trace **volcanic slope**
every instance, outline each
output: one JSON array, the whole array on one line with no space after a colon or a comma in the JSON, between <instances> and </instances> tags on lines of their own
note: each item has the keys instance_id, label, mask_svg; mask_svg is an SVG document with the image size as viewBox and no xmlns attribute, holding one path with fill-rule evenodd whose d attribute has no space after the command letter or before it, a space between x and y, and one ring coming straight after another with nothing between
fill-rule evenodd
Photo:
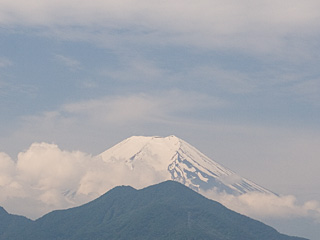
<instances>
[{"instance_id":1,"label":"volcanic slope","mask_svg":"<svg viewBox=\"0 0 320 240\"><path fill-rule=\"evenodd\" d=\"M177 181L197 191L202 190L214 190L218 192L224 192L228 194L237 195L250 192L258 192L268 194L275 194L270 191L238 175L234 172L211 159L189 144L175 136L161 137L155 137L133 136L119 143L101 154L100 155L103 161L110 164L114 163L118 164L122 164L131 170L130 174L135 178L143 178L146 183L153 184L156 180L147 179L150 176L158 176L159 182L166 180L172 180ZM147 169L153 173L145 176L143 169Z\"/></svg>"}]
</instances>

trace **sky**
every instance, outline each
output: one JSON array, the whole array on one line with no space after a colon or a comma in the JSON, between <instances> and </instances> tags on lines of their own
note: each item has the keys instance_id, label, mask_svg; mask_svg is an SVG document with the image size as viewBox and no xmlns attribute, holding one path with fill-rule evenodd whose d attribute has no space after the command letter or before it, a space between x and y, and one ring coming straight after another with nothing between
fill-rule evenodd
<instances>
[{"instance_id":1,"label":"sky","mask_svg":"<svg viewBox=\"0 0 320 240\"><path fill-rule=\"evenodd\" d=\"M48 157L38 152L35 144L40 143L66 156L81 155L80 159L95 156L131 135L160 136L175 135L189 143L211 158L241 175L279 194L293 196L300 205L310 201L320 202L319 160L320 154L320 12L320 2L315 0L251 1L218 0L176 1L131 0L105 1L46 0L38 1L0 0L0 186L3 191L14 174L22 165L18 162L29 153L38 161ZM44 166L50 168L52 161L56 167L58 163L53 159ZM29 175L20 175L20 182L24 182ZM31 177L39 176L40 166Z\"/></svg>"}]
</instances>

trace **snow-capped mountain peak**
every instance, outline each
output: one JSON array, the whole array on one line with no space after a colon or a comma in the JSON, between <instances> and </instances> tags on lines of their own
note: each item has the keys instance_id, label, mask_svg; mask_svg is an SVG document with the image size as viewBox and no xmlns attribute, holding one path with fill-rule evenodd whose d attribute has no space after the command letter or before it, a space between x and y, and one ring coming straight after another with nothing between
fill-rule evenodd
<instances>
[{"instance_id":1,"label":"snow-capped mountain peak","mask_svg":"<svg viewBox=\"0 0 320 240\"><path fill-rule=\"evenodd\" d=\"M172 135L167 137L159 137L155 136L151 137L137 136L130 137L99 155L105 163L112 163L123 164L132 170L132 175L136 172L142 173L144 168L153 170L157 174L162 176L163 180L173 180L178 181L197 191L202 190L208 190L213 189L219 192L225 192L229 194L238 195L249 192L260 192L268 194L273 194L273 193L254 183L246 179L241 177L229 169L219 164L203 154L191 145L175 136Z\"/></svg>"}]
</instances>

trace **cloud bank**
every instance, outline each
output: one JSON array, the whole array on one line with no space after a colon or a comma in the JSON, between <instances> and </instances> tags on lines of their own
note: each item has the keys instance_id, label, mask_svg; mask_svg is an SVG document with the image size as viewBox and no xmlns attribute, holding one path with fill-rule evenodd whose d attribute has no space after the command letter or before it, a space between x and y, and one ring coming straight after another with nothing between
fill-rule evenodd
<instances>
[{"instance_id":1,"label":"cloud bank","mask_svg":"<svg viewBox=\"0 0 320 240\"><path fill-rule=\"evenodd\" d=\"M268 195L260 193L248 193L238 196L234 196L226 194L220 194L213 190L200 192L204 195L209 198L217 201L221 203L227 207L245 215L250 216L254 218L260 219L273 218L282 218L287 219L301 217L311 217L317 221L320 221L320 206L319 202L315 201L308 201L302 204L299 204L296 197L292 195Z\"/></svg>"},{"instance_id":2,"label":"cloud bank","mask_svg":"<svg viewBox=\"0 0 320 240\"><path fill-rule=\"evenodd\" d=\"M27 216L31 218L37 218L50 211L79 205L94 199L117 185L130 185L136 188L142 188L163 181L167 179L167 174L159 172L150 167L136 165L134 170L127 166L119 163L105 162L98 156L92 156L79 151L71 151L61 150L56 144L41 143L34 143L25 151L18 154L17 161L12 160L6 153L0 153L0 206L3 206L10 212ZM214 189L207 192L201 192L207 197L220 202L231 209L255 218L278 218L311 217L320 222L320 207L319 202L311 201L299 205L294 196L274 196L255 193L251 193L238 196L233 196L226 194L217 194Z\"/></svg>"},{"instance_id":3,"label":"cloud bank","mask_svg":"<svg viewBox=\"0 0 320 240\"><path fill-rule=\"evenodd\" d=\"M25 151L19 153L16 162L11 159L6 153L0 153L0 206L4 206L9 212L25 215L32 218L37 218L46 213L52 210L71 207L79 205L94 199L114 187L120 185L131 185L137 188L141 188L151 184L154 184L165 180L164 176L160 173L156 173L154 169L138 168L133 174L130 168L116 163L108 164L104 162L97 156L93 156L77 151L70 152L61 150L56 144L40 143L34 143Z\"/></svg>"}]
</instances>

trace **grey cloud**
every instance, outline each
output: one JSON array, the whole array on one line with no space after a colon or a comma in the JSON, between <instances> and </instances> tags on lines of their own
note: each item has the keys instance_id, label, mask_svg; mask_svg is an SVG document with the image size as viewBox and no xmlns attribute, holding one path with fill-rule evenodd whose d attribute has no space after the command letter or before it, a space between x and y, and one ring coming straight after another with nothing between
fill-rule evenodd
<instances>
[{"instance_id":1,"label":"grey cloud","mask_svg":"<svg viewBox=\"0 0 320 240\"><path fill-rule=\"evenodd\" d=\"M4 25L9 24L26 26L42 26L56 28L70 27L69 32L75 26L84 27L81 32L87 28L92 30L90 35L101 33L101 29L108 29L107 33L102 35L106 39L110 36L118 35L118 41L122 35L127 39L143 42L147 39L164 43L181 43L210 47L244 50L248 52L256 51L266 54L272 50L273 54L286 52L291 53L286 48L291 45L287 41L300 42L300 38L296 35L297 31L307 39L319 35L319 12L315 10L320 7L318 1L261 1L257 2L247 1L241 2L232 0L228 1L217 0L213 1L204 0L195 2L189 1L162 1L161 3L154 1L97 1L80 3L74 0L53 2L48 0L30 4L24 4L18 0L12 1L1 1L0 21ZM100 29L98 32L93 29Z\"/></svg>"}]
</instances>

